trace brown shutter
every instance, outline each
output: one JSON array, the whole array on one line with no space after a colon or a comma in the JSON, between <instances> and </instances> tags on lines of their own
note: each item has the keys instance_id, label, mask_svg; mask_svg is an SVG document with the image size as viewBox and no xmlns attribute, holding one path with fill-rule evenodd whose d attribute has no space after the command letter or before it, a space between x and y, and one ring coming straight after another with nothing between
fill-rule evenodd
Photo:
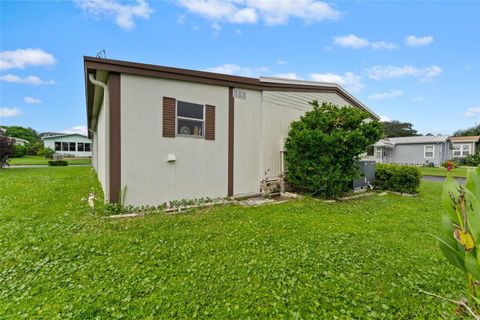
<instances>
[{"instance_id":1,"label":"brown shutter","mask_svg":"<svg viewBox=\"0 0 480 320\"><path fill-rule=\"evenodd\" d=\"M205 139L208 140L215 140L215 106L210 105L206 105L205 116Z\"/></svg>"},{"instance_id":2,"label":"brown shutter","mask_svg":"<svg viewBox=\"0 0 480 320\"><path fill-rule=\"evenodd\" d=\"M164 97L163 100L163 137L167 137L170 138L175 137L175 117L176 101L174 98Z\"/></svg>"}]
</instances>

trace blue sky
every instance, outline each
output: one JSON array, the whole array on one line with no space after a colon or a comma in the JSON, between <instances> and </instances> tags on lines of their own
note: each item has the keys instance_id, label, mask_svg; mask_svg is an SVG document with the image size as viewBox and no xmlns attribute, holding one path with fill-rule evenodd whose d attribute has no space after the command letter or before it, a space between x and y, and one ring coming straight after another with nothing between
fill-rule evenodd
<instances>
[{"instance_id":1,"label":"blue sky","mask_svg":"<svg viewBox=\"0 0 480 320\"><path fill-rule=\"evenodd\" d=\"M376 1L322 2L313 0L275 1L236 0L232 1L145 1L88 0L84 1L0 1L0 125L19 125L32 127L39 131L84 132L86 123L83 65L82 55L94 56L104 48L108 58L251 76L279 76L310 80L338 82L378 114L388 119L412 122L421 133L445 134L480 123L480 2L433 2Z\"/></svg>"}]
</instances>

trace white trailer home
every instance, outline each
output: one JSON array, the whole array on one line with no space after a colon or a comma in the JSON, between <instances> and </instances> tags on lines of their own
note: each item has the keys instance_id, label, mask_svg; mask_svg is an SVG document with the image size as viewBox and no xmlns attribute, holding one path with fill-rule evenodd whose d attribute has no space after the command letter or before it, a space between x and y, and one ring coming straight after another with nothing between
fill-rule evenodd
<instances>
[{"instance_id":1,"label":"white trailer home","mask_svg":"<svg viewBox=\"0 0 480 320\"><path fill-rule=\"evenodd\" d=\"M53 135L42 137L43 142L45 148L50 148L55 151L55 153L70 157L92 157L92 153L91 148L92 141L86 136L79 134L59 134L57 135Z\"/></svg>"},{"instance_id":2,"label":"white trailer home","mask_svg":"<svg viewBox=\"0 0 480 320\"><path fill-rule=\"evenodd\" d=\"M312 108L308 103L313 100L355 107L368 112L372 119L379 119L376 115L337 84L269 78L251 78L128 62L90 57L84 57L88 127L93 143L93 164L105 194L106 201L117 203L121 190L125 190L125 205L157 205L170 200L204 197L219 197L254 194L260 191L262 178L278 179L283 174L283 142L288 133L290 124Z\"/></svg>"}]
</instances>

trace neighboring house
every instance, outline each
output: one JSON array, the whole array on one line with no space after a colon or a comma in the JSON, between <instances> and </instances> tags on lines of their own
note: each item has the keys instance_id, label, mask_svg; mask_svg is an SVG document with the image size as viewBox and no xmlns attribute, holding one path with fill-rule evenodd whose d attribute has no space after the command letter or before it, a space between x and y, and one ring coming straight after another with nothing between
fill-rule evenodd
<instances>
[{"instance_id":1,"label":"neighboring house","mask_svg":"<svg viewBox=\"0 0 480 320\"><path fill-rule=\"evenodd\" d=\"M78 157L92 157L92 141L86 136L79 134L59 134L61 135L49 136L43 137L44 147L53 149L57 154L61 154L65 156Z\"/></svg>"},{"instance_id":2,"label":"neighboring house","mask_svg":"<svg viewBox=\"0 0 480 320\"><path fill-rule=\"evenodd\" d=\"M438 166L452 158L452 144L450 136L441 135L435 136L426 136L396 137L383 139L374 144L374 152L375 160L380 163L386 163L410 165L427 165L431 164Z\"/></svg>"},{"instance_id":3,"label":"neighboring house","mask_svg":"<svg viewBox=\"0 0 480 320\"><path fill-rule=\"evenodd\" d=\"M0 135L4 135L6 132L6 128L0 127Z\"/></svg>"},{"instance_id":4,"label":"neighboring house","mask_svg":"<svg viewBox=\"0 0 480 320\"><path fill-rule=\"evenodd\" d=\"M24 146L28 144L29 142L29 141L24 139L13 137L9 137L10 140L13 141L14 146L15 145L19 145Z\"/></svg>"},{"instance_id":5,"label":"neighboring house","mask_svg":"<svg viewBox=\"0 0 480 320\"><path fill-rule=\"evenodd\" d=\"M469 155L477 153L478 151L480 136L458 136L456 137L451 137L453 145L453 158L464 158Z\"/></svg>"},{"instance_id":6,"label":"neighboring house","mask_svg":"<svg viewBox=\"0 0 480 320\"><path fill-rule=\"evenodd\" d=\"M172 200L258 194L263 179L279 179L284 172L283 144L291 123L313 108L308 103L313 100L356 107L369 113L372 119L380 118L337 84L270 78L251 78L97 58L84 57L88 126L90 135L93 139L93 156L92 161L108 202L117 202L122 192L125 205L156 205Z\"/></svg>"}]
</instances>

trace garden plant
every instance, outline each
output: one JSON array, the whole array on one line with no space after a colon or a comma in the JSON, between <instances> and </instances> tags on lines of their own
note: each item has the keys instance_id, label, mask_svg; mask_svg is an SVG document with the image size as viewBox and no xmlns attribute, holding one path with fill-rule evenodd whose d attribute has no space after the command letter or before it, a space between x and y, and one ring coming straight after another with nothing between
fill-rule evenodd
<instances>
[{"instance_id":1,"label":"garden plant","mask_svg":"<svg viewBox=\"0 0 480 320\"><path fill-rule=\"evenodd\" d=\"M286 178L290 185L303 192L322 197L336 197L349 190L353 180L359 176L356 162L365 151L382 136L382 123L371 119L368 113L349 107L340 107L327 102L320 105L316 100L310 103L314 109L306 113L297 121L293 122L286 141L286 150L285 157L288 172Z\"/></svg>"},{"instance_id":2,"label":"garden plant","mask_svg":"<svg viewBox=\"0 0 480 320\"><path fill-rule=\"evenodd\" d=\"M480 319L480 166L476 169L469 169L467 176L467 180L465 185L461 185L450 176L447 177L444 185L443 196L443 203L447 213L444 217L442 234L439 239L442 252L451 264L458 268L465 274L468 288L468 303L464 301L457 302L463 312L467 312L477 319Z\"/></svg>"}]
</instances>

